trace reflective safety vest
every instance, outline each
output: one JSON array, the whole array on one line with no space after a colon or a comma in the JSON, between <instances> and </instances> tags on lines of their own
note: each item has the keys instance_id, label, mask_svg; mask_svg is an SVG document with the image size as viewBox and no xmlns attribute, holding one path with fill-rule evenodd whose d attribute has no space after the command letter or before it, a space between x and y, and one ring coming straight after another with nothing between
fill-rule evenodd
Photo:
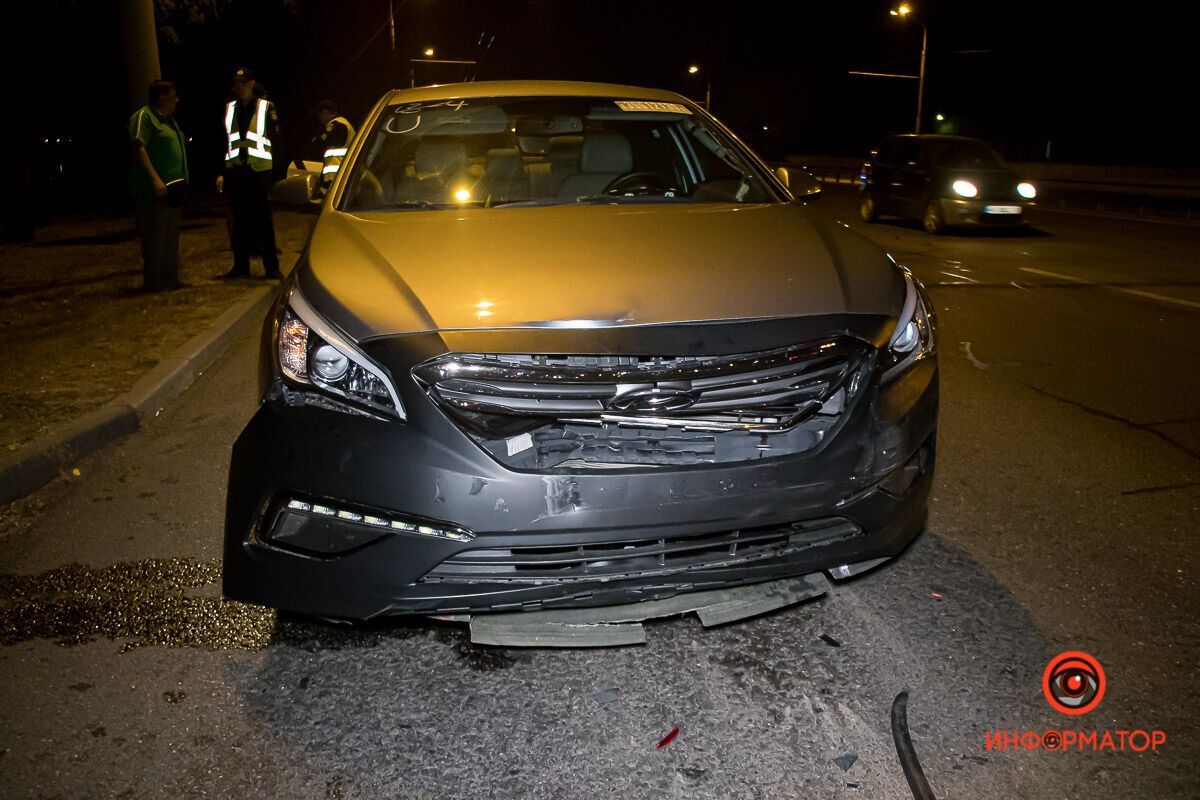
<instances>
[{"instance_id":1,"label":"reflective safety vest","mask_svg":"<svg viewBox=\"0 0 1200 800\"><path fill-rule=\"evenodd\" d=\"M225 160L226 166L233 166L235 161L240 161L244 150L246 157L246 163L257 172L271 169L273 161L272 154L272 142L266 135L267 120L270 103L264 99L257 99L253 116L244 135L237 128L236 120L237 102L233 100L227 104L225 122L228 140L228 147Z\"/></svg>"},{"instance_id":2,"label":"reflective safety vest","mask_svg":"<svg viewBox=\"0 0 1200 800\"><path fill-rule=\"evenodd\" d=\"M336 175L355 135L355 130L349 121L340 116L333 119L326 127L325 136L326 140L334 129L334 125L342 125L345 129L345 138L339 145L336 138L329 144L333 145L324 149L323 158L322 183L330 183Z\"/></svg>"}]
</instances>

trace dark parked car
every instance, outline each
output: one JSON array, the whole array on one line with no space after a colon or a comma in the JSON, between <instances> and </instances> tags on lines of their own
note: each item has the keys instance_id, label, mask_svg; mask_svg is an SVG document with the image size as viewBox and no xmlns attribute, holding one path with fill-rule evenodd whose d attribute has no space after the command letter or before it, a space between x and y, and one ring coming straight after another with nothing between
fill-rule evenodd
<instances>
[{"instance_id":1,"label":"dark parked car","mask_svg":"<svg viewBox=\"0 0 1200 800\"><path fill-rule=\"evenodd\" d=\"M887 137L871 150L860 172L860 214L865 221L874 222L886 214L920 221L927 232L937 235L952 226L1007 226L1024 224L1026 210L1036 196L1036 187L1015 175L992 148L980 140L960 136L904 134Z\"/></svg>"},{"instance_id":2,"label":"dark parked car","mask_svg":"<svg viewBox=\"0 0 1200 800\"><path fill-rule=\"evenodd\" d=\"M698 106L671 92L610 85L520 81L428 87L390 93L377 104L339 172L298 264L285 282L263 330L262 405L234 445L226 514L224 592L232 598L325 617L358 619L391 614L452 614L622 604L824 571L844 578L898 554L923 529L935 455L938 385L932 307L915 277L846 226L812 215L797 196L815 189L782 170L774 174L730 132Z\"/></svg>"}]
</instances>

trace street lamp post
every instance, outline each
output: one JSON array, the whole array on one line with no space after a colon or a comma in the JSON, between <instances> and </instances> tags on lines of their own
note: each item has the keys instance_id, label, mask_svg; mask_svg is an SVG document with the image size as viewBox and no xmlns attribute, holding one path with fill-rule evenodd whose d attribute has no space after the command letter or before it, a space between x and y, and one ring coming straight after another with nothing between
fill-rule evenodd
<instances>
[{"instance_id":1,"label":"street lamp post","mask_svg":"<svg viewBox=\"0 0 1200 800\"><path fill-rule=\"evenodd\" d=\"M705 79L706 83L704 105L705 110L711 112L711 76L705 71ZM695 75L701 71L701 66L693 64L688 67L688 74Z\"/></svg>"},{"instance_id":2,"label":"street lamp post","mask_svg":"<svg viewBox=\"0 0 1200 800\"><path fill-rule=\"evenodd\" d=\"M919 22L922 27L922 41L918 82L918 95L916 116L914 130L915 134L920 134L923 109L923 99L926 70L927 38L927 27L923 19ZM906 18L913 12L909 4L903 4L889 12L894 17Z\"/></svg>"},{"instance_id":3,"label":"street lamp post","mask_svg":"<svg viewBox=\"0 0 1200 800\"><path fill-rule=\"evenodd\" d=\"M443 59L433 58L436 50L432 47L427 47L422 51L424 58L409 58L410 87L416 87L416 78L415 73L417 64L440 64L453 65L476 66L477 60L449 59Z\"/></svg>"},{"instance_id":4,"label":"street lamp post","mask_svg":"<svg viewBox=\"0 0 1200 800\"><path fill-rule=\"evenodd\" d=\"M925 82L926 68L927 38L927 27L922 20L922 42L919 73L918 88L918 99L915 123L915 134L921 134L921 128L923 109L923 98Z\"/></svg>"}]
</instances>

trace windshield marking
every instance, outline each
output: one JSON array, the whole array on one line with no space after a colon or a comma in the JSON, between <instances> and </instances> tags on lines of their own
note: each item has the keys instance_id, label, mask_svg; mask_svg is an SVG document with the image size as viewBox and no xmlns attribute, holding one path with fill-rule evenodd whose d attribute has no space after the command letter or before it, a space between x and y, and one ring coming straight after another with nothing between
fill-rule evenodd
<instances>
[{"instance_id":1,"label":"windshield marking","mask_svg":"<svg viewBox=\"0 0 1200 800\"><path fill-rule=\"evenodd\" d=\"M446 100L444 101L434 101L412 102L395 105L392 109L392 114L407 114L418 113L425 110L444 107L451 108L455 111L458 111L469 104L466 100Z\"/></svg>"},{"instance_id":2,"label":"windshield marking","mask_svg":"<svg viewBox=\"0 0 1200 800\"><path fill-rule=\"evenodd\" d=\"M404 134L412 131L419 127L421 120L421 116L418 114L412 126L403 130L399 130L392 128L391 124L392 120L389 120L385 128L389 132L395 134Z\"/></svg>"}]
</instances>

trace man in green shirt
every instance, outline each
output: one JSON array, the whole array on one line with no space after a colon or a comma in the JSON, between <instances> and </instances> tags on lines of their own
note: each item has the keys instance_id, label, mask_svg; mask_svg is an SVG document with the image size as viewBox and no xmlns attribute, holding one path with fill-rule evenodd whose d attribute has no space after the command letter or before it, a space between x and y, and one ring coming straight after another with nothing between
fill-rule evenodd
<instances>
[{"instance_id":1,"label":"man in green shirt","mask_svg":"<svg viewBox=\"0 0 1200 800\"><path fill-rule=\"evenodd\" d=\"M136 225L141 243L145 290L154 291L179 287L179 238L183 194L189 180L185 137L173 115L179 101L175 83L155 80L149 87L149 104L135 112L129 122L129 137L133 159L130 175L130 190L134 201Z\"/></svg>"}]
</instances>

